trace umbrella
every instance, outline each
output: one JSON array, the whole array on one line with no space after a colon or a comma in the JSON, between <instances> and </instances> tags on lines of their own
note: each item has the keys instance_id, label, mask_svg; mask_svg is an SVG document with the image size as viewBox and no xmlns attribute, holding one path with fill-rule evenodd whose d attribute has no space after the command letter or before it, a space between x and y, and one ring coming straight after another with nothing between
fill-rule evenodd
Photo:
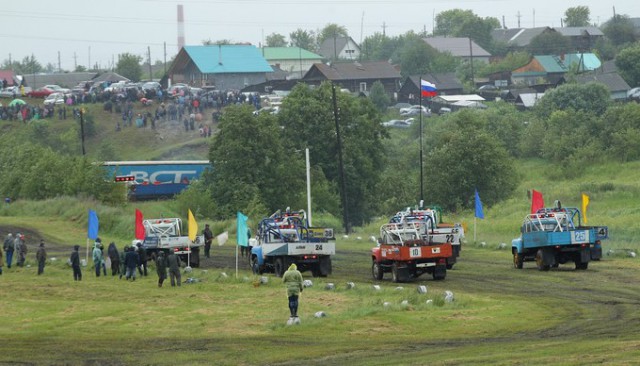
<instances>
[{"instance_id":1,"label":"umbrella","mask_svg":"<svg viewBox=\"0 0 640 366\"><path fill-rule=\"evenodd\" d=\"M13 99L9 104L9 106L13 106L19 104L26 104L26 102L21 99Z\"/></svg>"}]
</instances>

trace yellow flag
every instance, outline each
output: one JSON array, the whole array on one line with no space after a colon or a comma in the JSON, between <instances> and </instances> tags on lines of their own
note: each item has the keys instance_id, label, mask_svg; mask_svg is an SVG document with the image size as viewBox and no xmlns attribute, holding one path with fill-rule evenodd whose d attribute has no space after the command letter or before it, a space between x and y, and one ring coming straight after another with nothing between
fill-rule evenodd
<instances>
[{"instance_id":1,"label":"yellow flag","mask_svg":"<svg viewBox=\"0 0 640 366\"><path fill-rule=\"evenodd\" d=\"M188 211L188 236L191 241L195 241L198 231L198 225L190 209Z\"/></svg>"},{"instance_id":2,"label":"yellow flag","mask_svg":"<svg viewBox=\"0 0 640 366\"><path fill-rule=\"evenodd\" d=\"M583 193L582 194L582 212L584 220L584 223L586 226L587 222L587 209L590 201L589 200L589 196Z\"/></svg>"}]
</instances>

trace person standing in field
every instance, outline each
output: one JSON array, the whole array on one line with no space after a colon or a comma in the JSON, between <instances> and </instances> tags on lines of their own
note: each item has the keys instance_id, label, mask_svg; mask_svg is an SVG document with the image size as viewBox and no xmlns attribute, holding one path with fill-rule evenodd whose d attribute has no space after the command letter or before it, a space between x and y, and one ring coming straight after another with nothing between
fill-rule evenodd
<instances>
[{"instance_id":1,"label":"person standing in field","mask_svg":"<svg viewBox=\"0 0 640 366\"><path fill-rule=\"evenodd\" d=\"M292 318L298 318L297 314L299 302L298 300L300 294L303 290L303 278L301 274L297 269L296 263L293 263L284 274L282 278L283 282L287 289L287 297L288 295L290 313Z\"/></svg>"},{"instance_id":2,"label":"person standing in field","mask_svg":"<svg viewBox=\"0 0 640 366\"><path fill-rule=\"evenodd\" d=\"M139 261L138 253L136 251L135 247L128 247L125 257L126 272L125 276L127 280L132 279L132 281L135 281L136 275L136 271Z\"/></svg>"},{"instance_id":3,"label":"person standing in field","mask_svg":"<svg viewBox=\"0 0 640 366\"><path fill-rule=\"evenodd\" d=\"M111 268L112 276L115 276L116 274L120 274L120 256L117 249L116 245L113 241L109 244L108 251L108 257L110 258L111 264Z\"/></svg>"},{"instance_id":4,"label":"person standing in field","mask_svg":"<svg viewBox=\"0 0 640 366\"><path fill-rule=\"evenodd\" d=\"M120 265L119 274L119 279L120 279L125 275L126 271L126 267L125 260L127 251L128 253L129 246L125 245L122 252L119 253L119 261Z\"/></svg>"},{"instance_id":5,"label":"person standing in field","mask_svg":"<svg viewBox=\"0 0 640 366\"><path fill-rule=\"evenodd\" d=\"M38 270L37 274L39 275L43 274L46 261L47 257L46 249L45 248L45 244L43 240L41 240L40 243L39 247L36 254L36 258L38 263Z\"/></svg>"},{"instance_id":6,"label":"person standing in field","mask_svg":"<svg viewBox=\"0 0 640 366\"><path fill-rule=\"evenodd\" d=\"M12 261L14 250L14 241L12 233L8 233L4 241L4 245L3 246L6 254L7 268L11 268Z\"/></svg>"},{"instance_id":7,"label":"person standing in field","mask_svg":"<svg viewBox=\"0 0 640 366\"><path fill-rule=\"evenodd\" d=\"M20 234L22 233L17 233L15 238L14 241L14 252L18 254L18 258L16 262L18 267L23 267L24 265L25 259L26 261L27 248L26 244L24 240L24 235Z\"/></svg>"},{"instance_id":8,"label":"person standing in field","mask_svg":"<svg viewBox=\"0 0 640 366\"><path fill-rule=\"evenodd\" d=\"M210 258L210 250L213 238L213 235L211 230L209 224L206 224L203 233L205 241L205 256L206 258Z\"/></svg>"},{"instance_id":9,"label":"person standing in field","mask_svg":"<svg viewBox=\"0 0 640 366\"><path fill-rule=\"evenodd\" d=\"M73 271L74 280L77 281L81 281L82 277L81 269L80 264L79 250L80 246L78 245L74 245L74 249L70 257L70 261Z\"/></svg>"},{"instance_id":10,"label":"person standing in field","mask_svg":"<svg viewBox=\"0 0 640 366\"><path fill-rule=\"evenodd\" d=\"M164 251L159 251L155 261L157 273L158 275L158 287L162 287L162 285L164 281L167 277L167 260L164 254L165 254Z\"/></svg>"},{"instance_id":11,"label":"person standing in field","mask_svg":"<svg viewBox=\"0 0 640 366\"><path fill-rule=\"evenodd\" d=\"M138 270L141 276L144 274L144 276L148 276L148 271L147 264L148 260L146 250L143 246L141 242L137 242L137 253L139 257L139 263Z\"/></svg>"},{"instance_id":12,"label":"person standing in field","mask_svg":"<svg viewBox=\"0 0 640 366\"><path fill-rule=\"evenodd\" d=\"M100 277L100 273L102 268L103 258L102 251L100 248L100 242L96 241L94 245L94 248L92 252L92 256L95 268L96 277Z\"/></svg>"},{"instance_id":13,"label":"person standing in field","mask_svg":"<svg viewBox=\"0 0 640 366\"><path fill-rule=\"evenodd\" d=\"M177 281L177 286L181 286L180 262L179 258L174 252L170 252L167 258L167 262L169 269L169 274L172 288L174 287Z\"/></svg>"}]
</instances>

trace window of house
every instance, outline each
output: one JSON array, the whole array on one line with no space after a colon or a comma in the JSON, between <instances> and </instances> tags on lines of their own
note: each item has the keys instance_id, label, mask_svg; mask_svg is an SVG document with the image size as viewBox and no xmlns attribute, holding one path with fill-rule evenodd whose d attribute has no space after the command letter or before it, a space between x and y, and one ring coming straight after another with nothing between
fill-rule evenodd
<instances>
[{"instance_id":1,"label":"window of house","mask_svg":"<svg viewBox=\"0 0 640 366\"><path fill-rule=\"evenodd\" d=\"M367 90L367 84L366 82L362 82L358 85L360 86L359 88L360 92L366 92Z\"/></svg>"}]
</instances>

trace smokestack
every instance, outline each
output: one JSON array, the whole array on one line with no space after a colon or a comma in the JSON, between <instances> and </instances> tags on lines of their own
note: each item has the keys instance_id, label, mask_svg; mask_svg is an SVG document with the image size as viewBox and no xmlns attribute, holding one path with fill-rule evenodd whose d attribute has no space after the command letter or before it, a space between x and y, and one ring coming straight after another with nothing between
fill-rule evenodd
<instances>
[{"instance_id":1,"label":"smokestack","mask_svg":"<svg viewBox=\"0 0 640 366\"><path fill-rule=\"evenodd\" d=\"M183 5L177 5L177 10L178 32L178 37L177 41L178 47L178 51L180 51L185 45L184 24L184 20Z\"/></svg>"}]
</instances>

